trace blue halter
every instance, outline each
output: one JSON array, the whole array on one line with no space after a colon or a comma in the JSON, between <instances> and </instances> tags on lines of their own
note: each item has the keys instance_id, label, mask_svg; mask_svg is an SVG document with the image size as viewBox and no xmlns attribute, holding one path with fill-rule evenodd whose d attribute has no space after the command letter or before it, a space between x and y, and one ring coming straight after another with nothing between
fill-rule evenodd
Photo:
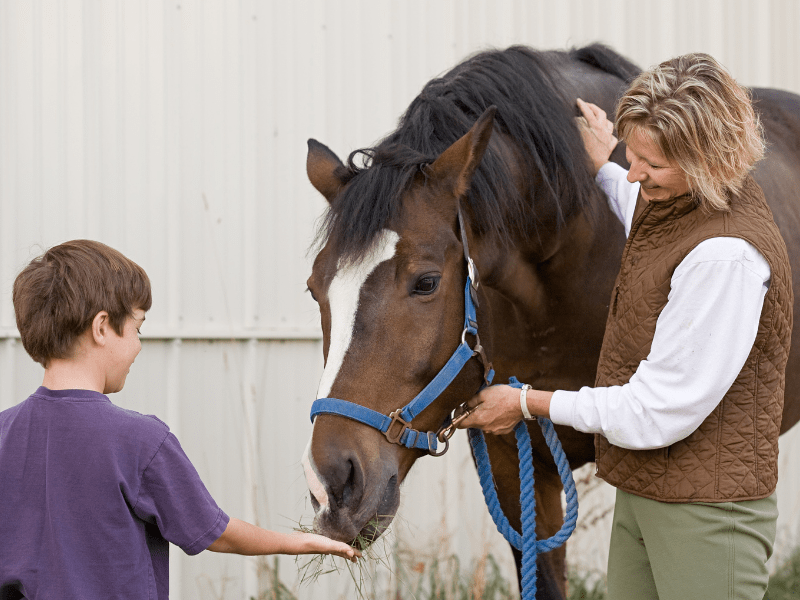
<instances>
[{"instance_id":1,"label":"blue halter","mask_svg":"<svg viewBox=\"0 0 800 600\"><path fill-rule=\"evenodd\" d=\"M476 310L478 281L477 270L469 254L463 219L460 209L458 215L468 272L464 293L465 301L465 315L461 343L444 366L429 384L408 404L392 412L388 416L361 405L335 398L322 398L315 401L311 408L311 422L320 414L331 414L343 416L370 426L382 432L389 442L426 451L433 456L442 456L449 447L449 438L454 432L449 414L437 432L429 431L425 432L412 429L410 424L422 411L433 403L449 385L473 356L478 356L484 365L484 384L489 385L495 373L487 359L478 335ZM466 340L467 333L476 337L475 348L470 347ZM437 451L439 440L446 445L441 452Z\"/></svg>"}]
</instances>

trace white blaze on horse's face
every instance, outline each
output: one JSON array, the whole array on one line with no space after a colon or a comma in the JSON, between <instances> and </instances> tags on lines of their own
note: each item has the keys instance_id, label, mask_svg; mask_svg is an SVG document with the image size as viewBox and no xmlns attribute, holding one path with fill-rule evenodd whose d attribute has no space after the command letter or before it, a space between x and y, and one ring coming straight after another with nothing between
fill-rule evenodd
<instances>
[{"instance_id":1,"label":"white blaze on horse's face","mask_svg":"<svg viewBox=\"0 0 800 600\"><path fill-rule=\"evenodd\" d=\"M309 439L303 454L302 463L309 491L320 505L320 510L328 506L328 497L324 486L317 476L314 468L311 463L310 453L311 451L311 439Z\"/></svg>"},{"instance_id":2,"label":"white blaze on horse's face","mask_svg":"<svg viewBox=\"0 0 800 600\"><path fill-rule=\"evenodd\" d=\"M322 398L328 397L342 364L352 339L353 328L356 318L361 288L371 273L383 262L393 257L399 237L396 232L385 229L377 237L371 250L361 262L339 269L329 287L328 293L331 321L330 342L324 371L319 385L317 397Z\"/></svg>"},{"instance_id":3,"label":"white blaze on horse's face","mask_svg":"<svg viewBox=\"0 0 800 600\"><path fill-rule=\"evenodd\" d=\"M318 399L328 397L339 372L352 340L353 329L356 319L361 289L369 276L380 264L394 257L399 235L395 232L385 228L376 238L371 250L362 261L339 269L329 287L328 292L331 319L330 342L324 371L321 378L317 394ZM302 461L309 489L323 509L328 501L324 486L317 477L311 454L311 441L308 442Z\"/></svg>"}]
</instances>

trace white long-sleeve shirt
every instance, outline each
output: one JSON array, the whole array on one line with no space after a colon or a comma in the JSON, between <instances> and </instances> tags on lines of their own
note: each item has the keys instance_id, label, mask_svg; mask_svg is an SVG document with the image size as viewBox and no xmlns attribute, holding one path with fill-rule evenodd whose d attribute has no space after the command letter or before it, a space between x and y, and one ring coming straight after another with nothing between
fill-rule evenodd
<instances>
[{"instance_id":1,"label":"white long-sleeve shirt","mask_svg":"<svg viewBox=\"0 0 800 600\"><path fill-rule=\"evenodd\" d=\"M755 341L764 298L769 285L771 273L768 262L756 248L741 238L717 237L703 241L692 250L674 271L667 303L657 320L655 334L648 357L642 361L628 384L602 388L583 387L579 392L556 391L551 400L550 417L554 423L566 425L587 433L601 433L615 446L632 449L648 449L668 446L690 435L717 406L740 372ZM640 183L631 184L626 179L627 171L613 163L608 163L598 172L597 180L606 193L611 209L624 224L625 232L629 236Z\"/></svg>"}]
</instances>

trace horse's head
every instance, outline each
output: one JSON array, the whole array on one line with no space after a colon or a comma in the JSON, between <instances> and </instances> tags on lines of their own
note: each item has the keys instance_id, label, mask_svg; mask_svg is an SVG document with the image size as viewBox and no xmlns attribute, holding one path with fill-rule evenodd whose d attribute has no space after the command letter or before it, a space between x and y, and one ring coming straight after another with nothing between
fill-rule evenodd
<instances>
[{"instance_id":1,"label":"horse's head","mask_svg":"<svg viewBox=\"0 0 800 600\"><path fill-rule=\"evenodd\" d=\"M307 167L309 179L331 204L326 242L315 259L308 287L320 307L325 365L317 397L342 399L387 415L410 402L436 375L462 341L467 271L459 226L459 204L469 187L492 134L494 109L488 109L465 135L434 159L408 162L374 157L371 165L354 175L327 147L310 140ZM387 527L399 506L399 487L414 462L426 452L394 443L377 429L337 414L318 414L303 462L315 515L314 530L332 538L350 542L360 535L372 540ZM436 432L452 409L475 393L483 377L483 366L471 359L459 376L412 423L413 429ZM381 196L394 193L394 200ZM480 320L489 317L481 311Z\"/></svg>"}]
</instances>

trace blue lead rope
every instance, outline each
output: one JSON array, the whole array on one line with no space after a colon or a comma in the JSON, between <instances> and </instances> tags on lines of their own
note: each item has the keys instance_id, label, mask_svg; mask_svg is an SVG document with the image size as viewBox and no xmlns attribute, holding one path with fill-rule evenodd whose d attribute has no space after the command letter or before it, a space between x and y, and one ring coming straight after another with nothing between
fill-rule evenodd
<instances>
[{"instance_id":1,"label":"blue lead rope","mask_svg":"<svg viewBox=\"0 0 800 600\"><path fill-rule=\"evenodd\" d=\"M536 540L535 523L536 515L534 489L534 473L531 441L525 420L518 423L514 430L517 442L520 470L520 497L522 530L521 534L512 528L500 505L492 476L491 465L484 437L479 429L468 429L469 439L477 465L480 481L486 503L493 520L499 531L510 544L522 552L522 585L521 600L534 600L536 593L536 571L538 554L552 550L563 544L573 532L577 523L578 511L577 493L569 464L551 421L545 418L538 418L548 446L553 456L566 494L567 508L563 526L554 536L544 540ZM522 384L513 376L508 383L513 387L521 388Z\"/></svg>"}]
</instances>

